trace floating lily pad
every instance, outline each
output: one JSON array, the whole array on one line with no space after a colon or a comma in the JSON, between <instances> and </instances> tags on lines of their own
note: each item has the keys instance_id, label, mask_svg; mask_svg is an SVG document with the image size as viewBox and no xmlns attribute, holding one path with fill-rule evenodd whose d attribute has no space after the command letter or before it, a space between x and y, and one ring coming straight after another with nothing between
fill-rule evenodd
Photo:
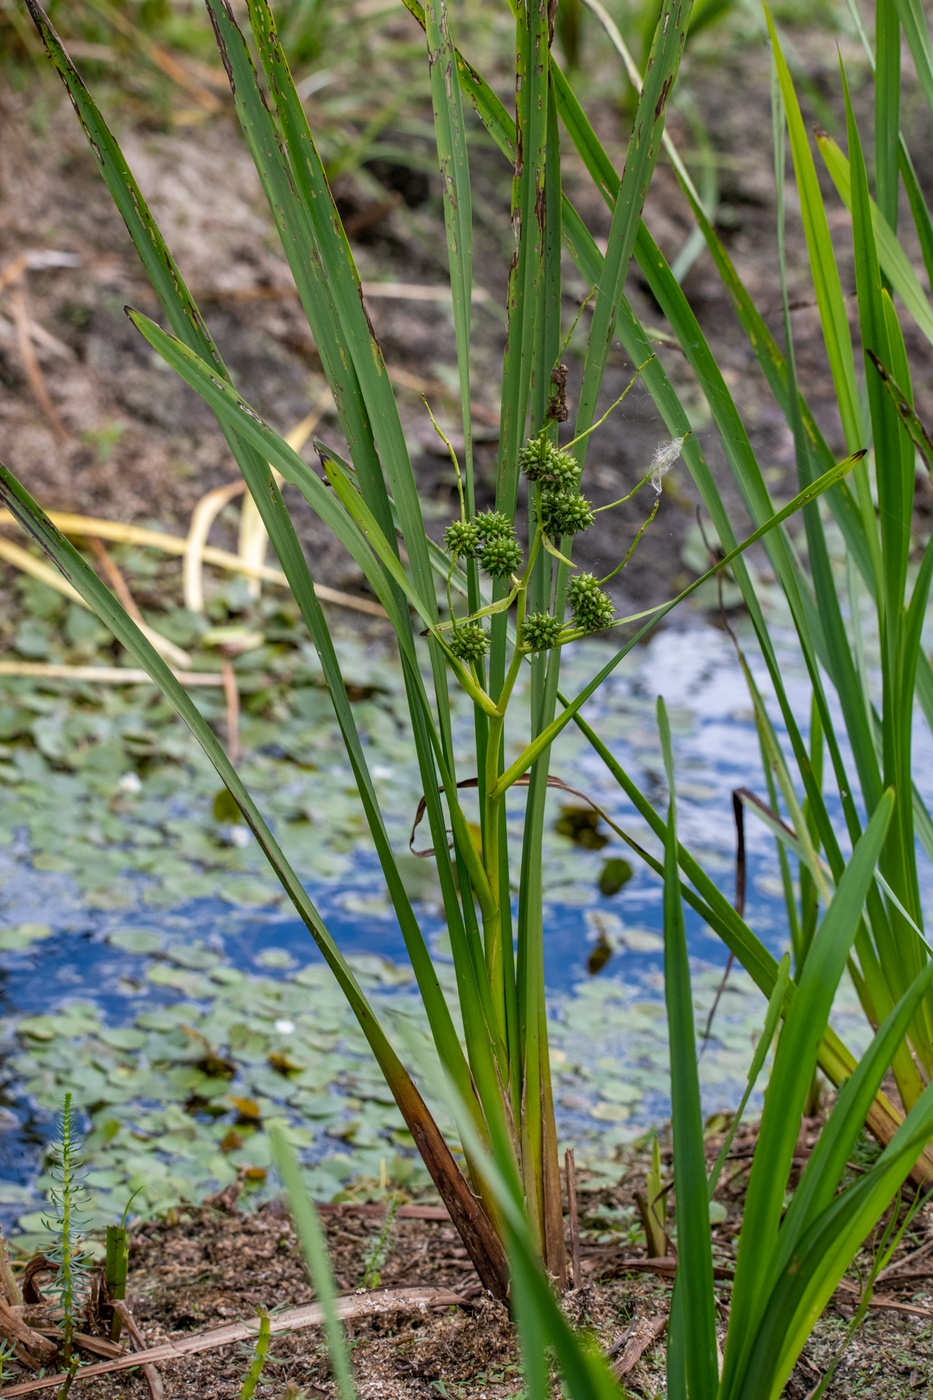
<instances>
[{"instance_id":1,"label":"floating lily pad","mask_svg":"<svg viewBox=\"0 0 933 1400\"><path fill-rule=\"evenodd\" d=\"M108 934L107 941L115 947L129 953L144 955L149 955L160 952L164 942L160 936L147 930L139 929L117 929Z\"/></svg>"},{"instance_id":2,"label":"floating lily pad","mask_svg":"<svg viewBox=\"0 0 933 1400\"><path fill-rule=\"evenodd\" d=\"M600 850L608 844L609 836L599 829L601 822L599 815L589 807L561 806L561 815L553 826L557 833L570 839L574 844L589 850Z\"/></svg>"},{"instance_id":3,"label":"floating lily pad","mask_svg":"<svg viewBox=\"0 0 933 1400\"><path fill-rule=\"evenodd\" d=\"M632 868L629 862L619 857L612 857L605 862L598 878L598 887L601 894L607 897L611 897L618 893L631 879L633 874Z\"/></svg>"},{"instance_id":4,"label":"floating lily pad","mask_svg":"<svg viewBox=\"0 0 933 1400\"><path fill-rule=\"evenodd\" d=\"M51 936L53 931L50 925L37 923L24 923L5 929L0 929L0 951L14 951L28 947Z\"/></svg>"}]
</instances>

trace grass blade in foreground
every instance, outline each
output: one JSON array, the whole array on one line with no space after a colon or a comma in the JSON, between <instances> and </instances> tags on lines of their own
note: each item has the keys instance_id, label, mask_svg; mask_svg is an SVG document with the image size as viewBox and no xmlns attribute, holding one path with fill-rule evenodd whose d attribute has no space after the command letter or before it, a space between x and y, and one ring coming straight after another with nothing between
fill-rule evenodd
<instances>
[{"instance_id":1,"label":"grass blade in foreground","mask_svg":"<svg viewBox=\"0 0 933 1400\"><path fill-rule=\"evenodd\" d=\"M718 1384L715 1324L715 1302L703 1129L689 964L678 871L675 777L670 730L663 699L656 710L669 791L668 817L664 867L664 896L665 986L671 1058L671 1108L674 1131L674 1174L678 1237L678 1262L669 1328L668 1359L668 1396L673 1400L714 1400Z\"/></svg>"},{"instance_id":2,"label":"grass blade in foreground","mask_svg":"<svg viewBox=\"0 0 933 1400\"><path fill-rule=\"evenodd\" d=\"M282 1129L274 1125L270 1130L270 1139L274 1161L281 1181L287 1193L292 1216L325 1320L324 1326L330 1360L335 1376L340 1400L357 1400L345 1335L335 1308L336 1289L324 1237L317 1214L306 1193L297 1161Z\"/></svg>"}]
</instances>

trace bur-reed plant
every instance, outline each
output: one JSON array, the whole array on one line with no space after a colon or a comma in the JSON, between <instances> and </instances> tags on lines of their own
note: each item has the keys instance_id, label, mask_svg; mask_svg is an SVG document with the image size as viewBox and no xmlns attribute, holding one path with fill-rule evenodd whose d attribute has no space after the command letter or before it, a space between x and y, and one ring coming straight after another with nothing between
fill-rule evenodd
<instances>
[{"instance_id":1,"label":"bur-reed plant","mask_svg":"<svg viewBox=\"0 0 933 1400\"><path fill-rule=\"evenodd\" d=\"M916 1008L933 983L933 962L925 967L878 1032L834 1104L789 1201L788 1187L806 1101L838 983L845 970L859 918L894 814L894 795L886 791L860 839L814 935L810 957L798 983L791 982L789 954L783 957L739 1112L711 1169L707 1169L689 962L679 865L674 752L664 701L658 701L659 735L669 791L664 850L664 965L672 1076L673 1190L677 1267L669 1315L665 1394L668 1400L777 1400L815 1324L860 1247L895 1200L894 1214L886 1227L861 1301L866 1307L874 1277L924 1197L918 1197L899 1220L900 1190L933 1127L933 1085L926 1089L883 1152L859 1178L846 1184L847 1169L869 1106ZM523 1190L506 1150L487 1154L475 1136L468 1110L449 1089L461 1135L501 1212L513 1283L511 1304L522 1352L526 1397L538 1400L559 1392L570 1400L621 1400L627 1393L590 1337L574 1331L557 1305L523 1209ZM776 1035L777 1043L758 1130L725 1326L719 1327L708 1211L732 1137Z\"/></svg>"},{"instance_id":2,"label":"bur-reed plant","mask_svg":"<svg viewBox=\"0 0 933 1400\"><path fill-rule=\"evenodd\" d=\"M447 239L462 412L463 452L451 462L460 505L441 549L426 534L415 474L381 352L365 315L356 268L265 0L247 0L251 36L259 67L225 0L206 0L234 101L337 406L344 443L318 443L323 481L238 393L112 135L39 5L26 0L53 63L64 79L106 181L157 292L170 332L134 311L130 318L152 346L211 406L241 470L320 657L360 799L417 980L438 1059L470 1117L464 1174L394 1046L243 783L183 687L96 576L9 472L0 467L0 498L161 688L198 738L258 840L352 1007L428 1168L487 1287L500 1298L509 1292L503 1207L475 1158L490 1152L519 1185L534 1250L561 1286L567 1278L545 1012L542 841L552 742L579 711L617 665L678 598L633 618L617 619L602 580L572 564L573 537L589 523L592 508L584 496L586 447L604 417L602 383L617 335L661 409L674 443L709 499L728 565L757 540L779 532L784 521L847 475L860 455L857 450L813 479L781 510L759 497L754 531L740 544L732 534L698 443L655 349L623 293L633 252L648 267L655 295L679 296L679 288L640 219L690 18L690 3L668 0L661 10L621 180L609 165L551 52L553 13L540 1L515 5L517 107L513 117L455 48L442 1L407 7L424 27ZM456 976L461 1039L403 882L311 572L282 499L274 471L297 488L349 552L386 612L398 646ZM492 511L477 512L471 416L472 231L467 126L470 104L512 163L515 250L509 273L496 502ZM561 244L595 289L571 444L561 448ZM683 853L686 893L771 995L778 966L711 882ZM605 255L561 189L559 118L614 205ZM559 695L560 657L564 644L627 623L630 634L569 703ZM474 750L466 759L453 749L450 686L466 693L474 715ZM519 782L528 786L517 869L506 834L506 806ZM820 1060L837 1081L854 1068L852 1056L827 1032ZM620 568L643 533L630 511L622 513ZM730 439L750 473L758 470L739 419ZM481 837L477 846L460 793L477 791ZM521 474L529 484L527 514L518 517ZM528 669L527 703L518 703L516 681ZM591 740L615 772L615 761L594 734ZM680 319L676 334L694 336L694 323ZM881 1127L892 1131L893 1115L881 1109ZM655 468L645 463L645 491Z\"/></svg>"},{"instance_id":3,"label":"bur-reed plant","mask_svg":"<svg viewBox=\"0 0 933 1400\"><path fill-rule=\"evenodd\" d=\"M810 955L798 983L790 981L790 955L784 956L749 1075L750 1093L776 1032L777 1043L757 1136L724 1329L717 1329L717 1303L708 1209L732 1138L730 1133L711 1170L707 1170L689 963L679 866L674 751L663 701L658 702L658 722L669 792L664 851L665 982L672 1076L673 1176L677 1265L668 1325L666 1400L777 1400L811 1331L863 1242L895 1201L863 1298L869 1297L873 1278L924 1196L897 1218L901 1188L933 1127L933 1086L927 1087L888 1145L862 1176L846 1184L847 1168L871 1102L916 1009L933 984L933 963L928 963L882 1025L836 1100L787 1204L788 1185L809 1089L833 1002L893 817L895 796L887 790L863 832L813 936ZM589 1339L571 1330L553 1298L522 1209L521 1183L509 1170L507 1154L487 1158L475 1142L476 1160L502 1210L513 1279L512 1306L522 1347L527 1396L539 1399L554 1393L543 1338L548 1340L568 1400L607 1400L627 1394ZM468 1144L473 1130L461 1106L458 1126Z\"/></svg>"}]
</instances>

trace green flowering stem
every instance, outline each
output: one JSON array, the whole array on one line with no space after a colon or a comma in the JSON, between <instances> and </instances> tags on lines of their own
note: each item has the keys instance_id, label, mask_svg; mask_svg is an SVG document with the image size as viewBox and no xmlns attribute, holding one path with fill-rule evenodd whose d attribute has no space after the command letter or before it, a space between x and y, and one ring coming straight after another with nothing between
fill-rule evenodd
<instances>
[{"instance_id":1,"label":"green flowering stem","mask_svg":"<svg viewBox=\"0 0 933 1400\"><path fill-rule=\"evenodd\" d=\"M667 602L614 621L610 626L614 628L645 619L658 620L734 560L765 535L844 478L865 455L865 449L860 449L838 462L799 493L786 505L680 593ZM565 726L571 721L594 692L642 636L646 635L653 623L647 622L597 674L557 717L534 739L500 777L489 796L497 798L522 777L551 745ZM569 631L561 644L578 639L588 634L582 629L576 628Z\"/></svg>"},{"instance_id":2,"label":"green flowering stem","mask_svg":"<svg viewBox=\"0 0 933 1400\"><path fill-rule=\"evenodd\" d=\"M652 523L656 516L660 505L660 495L655 500L651 511L639 529L629 549L619 565L601 580L601 585L605 585L620 573L625 567L635 552L645 533Z\"/></svg>"},{"instance_id":3,"label":"green flowering stem","mask_svg":"<svg viewBox=\"0 0 933 1400\"><path fill-rule=\"evenodd\" d=\"M483 859L493 904L489 918L484 918L483 929L487 973L493 997L496 1032L502 1044L507 1044L507 1021L501 907L500 845L504 790L497 792L500 777L499 766L507 709L526 652L516 644L498 700L497 713L491 718L487 733L483 814ZM528 582L545 538L540 524L532 541L523 575L514 591L517 596L516 629L520 636L526 613Z\"/></svg>"},{"instance_id":4,"label":"green flowering stem","mask_svg":"<svg viewBox=\"0 0 933 1400\"><path fill-rule=\"evenodd\" d=\"M426 397L422 395L422 400L435 431L448 450L453 465L460 504L460 517L462 522L466 522L467 516L464 492L460 464L456 453L450 441L437 422Z\"/></svg>"},{"instance_id":5,"label":"green flowering stem","mask_svg":"<svg viewBox=\"0 0 933 1400\"><path fill-rule=\"evenodd\" d=\"M654 480L656 492L660 493L662 478L680 455L686 440L690 435L689 431L665 447L659 447L646 474L629 493L616 501L596 508L594 514L613 509L631 500L645 485Z\"/></svg>"},{"instance_id":6,"label":"green flowering stem","mask_svg":"<svg viewBox=\"0 0 933 1400\"><path fill-rule=\"evenodd\" d=\"M507 1020L504 967L504 953L502 933L500 859L501 821L504 793L492 796L499 779L499 759L501 751L505 717L501 711L489 723L486 752L485 796L482 828L483 862L493 902L488 917L483 917L483 936L486 965L493 1006L496 1037L500 1044L507 1045Z\"/></svg>"},{"instance_id":7,"label":"green flowering stem","mask_svg":"<svg viewBox=\"0 0 933 1400\"><path fill-rule=\"evenodd\" d=\"M621 505L629 502L648 484L654 472L653 466L629 493L616 501L594 508L594 514L614 509Z\"/></svg>"}]
</instances>

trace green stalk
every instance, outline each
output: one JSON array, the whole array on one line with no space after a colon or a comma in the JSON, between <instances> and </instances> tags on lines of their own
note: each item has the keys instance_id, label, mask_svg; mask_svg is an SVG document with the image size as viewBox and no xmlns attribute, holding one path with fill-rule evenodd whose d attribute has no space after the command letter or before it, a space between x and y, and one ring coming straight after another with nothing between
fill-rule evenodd
<instances>
[{"instance_id":1,"label":"green stalk","mask_svg":"<svg viewBox=\"0 0 933 1400\"><path fill-rule=\"evenodd\" d=\"M268 1313L262 1312L259 1319L259 1327L252 1360L240 1391L239 1400L252 1400L266 1363L271 1337L270 1319Z\"/></svg>"},{"instance_id":2,"label":"green stalk","mask_svg":"<svg viewBox=\"0 0 933 1400\"><path fill-rule=\"evenodd\" d=\"M678 1264L671 1310L668 1351L669 1397L675 1400L714 1400L718 1387L713 1278L703 1126L687 942L680 891L673 749L664 701L659 698L657 707L659 731L669 791L667 830L664 860L664 896L665 986L671 1058L672 1119L674 1123L674 1172L678 1235Z\"/></svg>"}]
</instances>

